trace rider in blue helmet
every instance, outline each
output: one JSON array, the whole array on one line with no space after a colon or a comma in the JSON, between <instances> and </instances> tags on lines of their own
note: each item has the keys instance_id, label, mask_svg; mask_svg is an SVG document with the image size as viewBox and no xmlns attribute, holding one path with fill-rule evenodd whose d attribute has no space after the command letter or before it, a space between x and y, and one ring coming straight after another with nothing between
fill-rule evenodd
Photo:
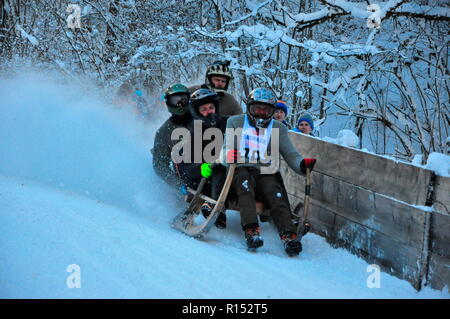
<instances>
[{"instance_id":1,"label":"rider in blue helmet","mask_svg":"<svg viewBox=\"0 0 450 319\"><path fill-rule=\"evenodd\" d=\"M226 135L224 141L223 153L225 165L236 163L235 174L231 186L231 193L236 197L241 217L241 223L248 249L254 250L263 245L256 209L256 202L260 201L270 209L270 215L278 231L286 252L290 255L298 255L302 249L302 245L296 233L297 228L291 219L291 211L287 193L284 188L278 165L281 156L292 170L300 174L304 174L307 167L312 169L316 159L303 159L290 140L287 127L279 121L273 120L277 98L273 91L268 88L257 88L250 92L247 101L247 114L233 116L228 119L226 129ZM267 160L274 164L267 167Z\"/></svg>"},{"instance_id":2,"label":"rider in blue helmet","mask_svg":"<svg viewBox=\"0 0 450 319\"><path fill-rule=\"evenodd\" d=\"M250 92L246 102L247 106L247 110L246 113L251 125L258 128L266 128L272 120L275 110L275 105L277 100L276 96L273 91L267 88L257 88Z\"/></svg>"}]
</instances>

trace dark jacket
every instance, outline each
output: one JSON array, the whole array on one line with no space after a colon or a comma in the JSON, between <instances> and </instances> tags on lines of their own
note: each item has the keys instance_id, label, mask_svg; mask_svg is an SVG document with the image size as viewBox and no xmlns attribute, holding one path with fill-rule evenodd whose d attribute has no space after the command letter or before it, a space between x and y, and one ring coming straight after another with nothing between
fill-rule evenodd
<instances>
[{"instance_id":1,"label":"dark jacket","mask_svg":"<svg viewBox=\"0 0 450 319\"><path fill-rule=\"evenodd\" d=\"M194 139L194 126L196 125L195 121L192 121L189 126L190 133L191 139L190 143L191 149L191 163L186 166L186 171L190 178L197 179L202 179L200 168L201 164L207 162L203 157L203 153L207 145L214 142L214 140L207 140L201 139L201 148L202 154L201 159L202 163L194 163L194 155L195 151L201 149L195 143L200 141ZM227 117L221 116L220 115L216 117L218 120L216 125L212 126L206 125L202 121L201 135L197 133L198 135L203 137L206 130L212 127L217 128L221 131L222 135L220 137L223 142L223 135L225 132ZM222 144L217 146L216 153L211 155L215 158L213 159L218 159L222 148ZM198 122L199 124L198 119L194 119ZM217 136L214 138L218 138Z\"/></svg>"},{"instance_id":2,"label":"dark jacket","mask_svg":"<svg viewBox=\"0 0 450 319\"><path fill-rule=\"evenodd\" d=\"M172 186L179 187L182 183L179 174L177 165L173 163L171 155L172 149L175 144L180 141L171 141L171 135L174 129L179 128L187 128L192 119L189 112L189 116L182 118L173 115L157 130L154 141L154 145L152 150L153 160L153 167L156 174L167 183Z\"/></svg>"}]
</instances>

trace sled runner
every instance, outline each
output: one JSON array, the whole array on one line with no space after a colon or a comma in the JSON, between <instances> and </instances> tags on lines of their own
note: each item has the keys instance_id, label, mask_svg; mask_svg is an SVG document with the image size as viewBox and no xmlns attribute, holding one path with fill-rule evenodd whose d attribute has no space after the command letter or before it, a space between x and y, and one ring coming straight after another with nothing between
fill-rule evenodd
<instances>
[{"instance_id":1,"label":"sled runner","mask_svg":"<svg viewBox=\"0 0 450 319\"><path fill-rule=\"evenodd\" d=\"M204 195L201 193L208 178L203 177L197 189L194 194L188 207L185 211L175 217L172 226L190 236L198 238L207 232L217 217L219 213L225 210L225 203L234 175L236 164L230 164L225 182L217 201ZM205 200L215 206L209 216L200 223L196 224L194 220L196 216L200 213L200 207ZM192 193L191 189L187 190Z\"/></svg>"}]
</instances>

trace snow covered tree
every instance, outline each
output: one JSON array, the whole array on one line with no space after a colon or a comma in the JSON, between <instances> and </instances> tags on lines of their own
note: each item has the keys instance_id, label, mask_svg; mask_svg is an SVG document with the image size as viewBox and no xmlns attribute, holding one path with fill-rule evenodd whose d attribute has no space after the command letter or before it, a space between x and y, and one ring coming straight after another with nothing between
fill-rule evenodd
<instances>
[{"instance_id":1,"label":"snow covered tree","mask_svg":"<svg viewBox=\"0 0 450 319\"><path fill-rule=\"evenodd\" d=\"M384 2L361 0L263 0L185 0L181 1L107 0L74 0L68 3L48 0L33 1L3 0L0 4L0 61L3 66L20 61L55 68L69 77L79 74L95 78L100 85L118 87L124 80L146 89L149 94L158 96L163 88L175 82L197 84L203 81L206 64L221 59L229 59L235 76L232 91L241 102L255 86L269 86L292 107L288 121L293 125L304 110L308 110L318 118L318 126L327 122L330 115L337 116L360 136L361 145L382 154L390 154L403 159L411 159L416 154L423 154L423 161L433 151L444 152L450 129L448 67L448 25L450 18L449 4L444 1L409 0L391 0Z\"/></svg>"}]
</instances>

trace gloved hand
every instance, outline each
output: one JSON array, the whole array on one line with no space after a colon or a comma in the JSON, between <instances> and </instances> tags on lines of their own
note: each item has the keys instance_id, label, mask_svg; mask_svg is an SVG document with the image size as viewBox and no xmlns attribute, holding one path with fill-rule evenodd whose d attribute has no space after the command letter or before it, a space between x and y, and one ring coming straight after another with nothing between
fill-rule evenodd
<instances>
[{"instance_id":1,"label":"gloved hand","mask_svg":"<svg viewBox=\"0 0 450 319\"><path fill-rule=\"evenodd\" d=\"M316 159L310 158L306 158L301 161L300 166L301 172L304 174L306 174L306 169L309 168L311 169L309 170L313 170L313 168L316 162Z\"/></svg>"},{"instance_id":2,"label":"gloved hand","mask_svg":"<svg viewBox=\"0 0 450 319\"><path fill-rule=\"evenodd\" d=\"M203 163L200 168L201 169L201 173L202 177L208 178L212 175L213 171L211 167L209 166L212 164L208 163Z\"/></svg>"},{"instance_id":3,"label":"gloved hand","mask_svg":"<svg viewBox=\"0 0 450 319\"><path fill-rule=\"evenodd\" d=\"M239 155L239 151L234 149L235 150L231 150L227 151L226 156L226 162L230 164L235 163L237 162Z\"/></svg>"}]
</instances>

